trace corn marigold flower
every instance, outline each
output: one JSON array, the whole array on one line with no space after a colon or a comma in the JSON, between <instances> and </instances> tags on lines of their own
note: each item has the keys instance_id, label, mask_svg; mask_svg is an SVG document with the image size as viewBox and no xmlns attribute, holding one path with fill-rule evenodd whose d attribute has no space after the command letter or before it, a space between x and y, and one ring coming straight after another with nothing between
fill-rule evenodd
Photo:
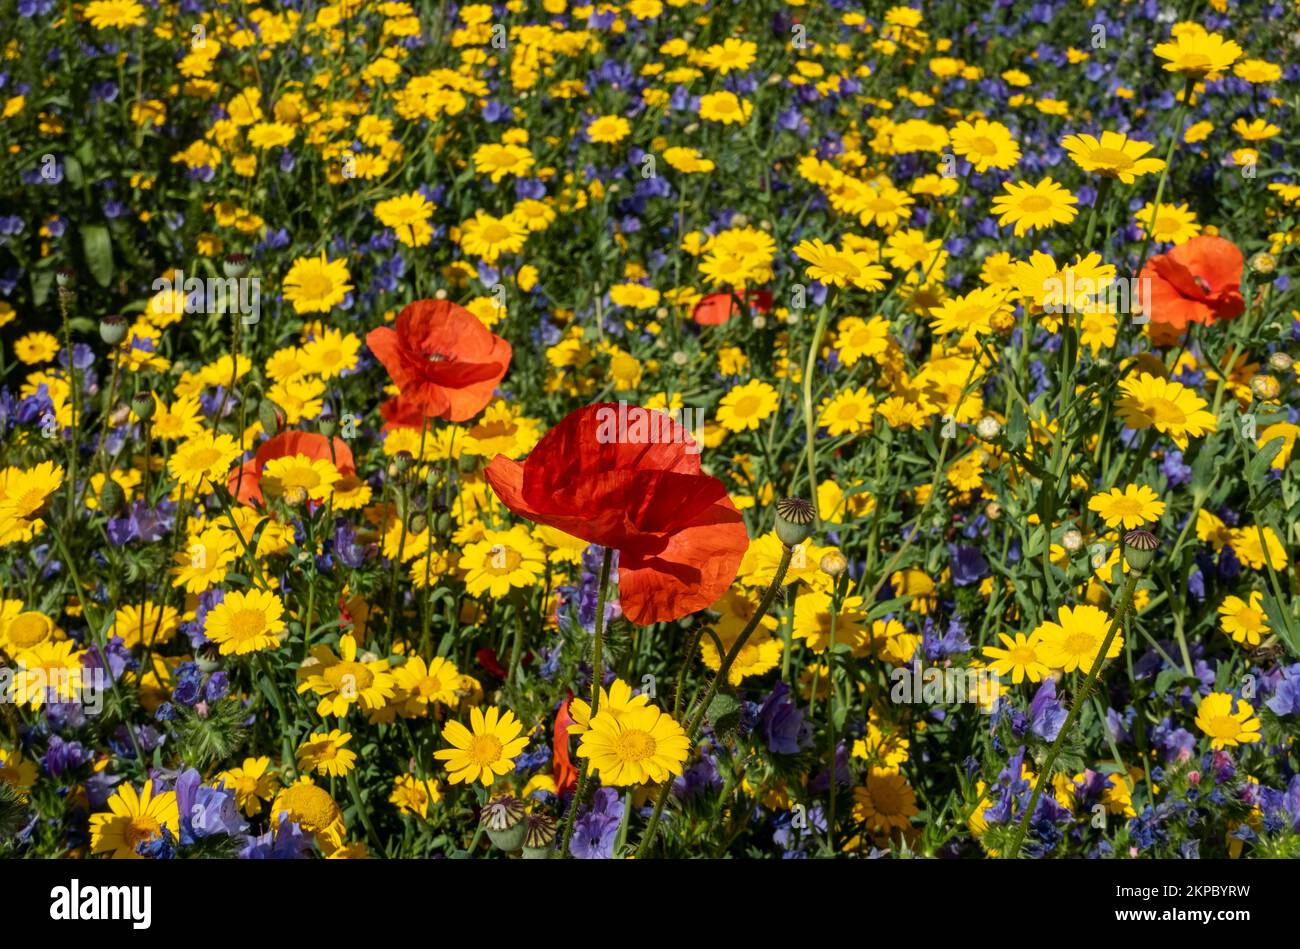
<instances>
[{"instance_id":1,"label":"corn marigold flower","mask_svg":"<svg viewBox=\"0 0 1300 949\"><path fill-rule=\"evenodd\" d=\"M455 720L448 720L443 727L443 735L452 746L434 751L434 757L446 763L449 784L480 782L484 787L491 787L497 778L510 773L515 767L513 759L521 753L528 744L528 736L519 737L523 727L512 711L490 706L486 712L477 707L470 709L470 728Z\"/></svg>"},{"instance_id":2,"label":"corn marigold flower","mask_svg":"<svg viewBox=\"0 0 1300 949\"><path fill-rule=\"evenodd\" d=\"M1259 742L1262 737L1260 733L1261 724L1251 704L1228 693L1213 692L1200 700L1194 722L1211 740L1211 747L1217 749Z\"/></svg>"},{"instance_id":3,"label":"corn marigold flower","mask_svg":"<svg viewBox=\"0 0 1300 949\"><path fill-rule=\"evenodd\" d=\"M151 780L146 780L139 794L130 783L123 783L107 801L109 811L90 815L91 851L97 854L107 853L111 859L141 859L136 849L161 837L168 831L174 837L179 837L181 828L175 791L159 791Z\"/></svg>"}]
</instances>

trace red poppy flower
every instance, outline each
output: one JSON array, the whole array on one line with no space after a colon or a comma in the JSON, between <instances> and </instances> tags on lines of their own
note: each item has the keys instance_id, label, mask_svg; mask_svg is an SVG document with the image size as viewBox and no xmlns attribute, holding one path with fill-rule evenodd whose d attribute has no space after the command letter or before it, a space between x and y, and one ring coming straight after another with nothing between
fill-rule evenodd
<instances>
[{"instance_id":1,"label":"red poppy flower","mask_svg":"<svg viewBox=\"0 0 1300 949\"><path fill-rule=\"evenodd\" d=\"M553 724L552 759L552 777L556 786L556 794L561 796L576 786L579 773L571 760L569 750L568 727L575 722L570 713L570 704L573 697L571 692L559 708Z\"/></svg>"},{"instance_id":2,"label":"red poppy flower","mask_svg":"<svg viewBox=\"0 0 1300 949\"><path fill-rule=\"evenodd\" d=\"M1208 324L1237 317L1244 311L1245 303L1240 291L1240 282L1243 266L1243 254L1230 240L1208 235L1193 238L1150 260L1142 269L1143 286L1147 288L1145 304L1151 320L1182 331L1191 323Z\"/></svg>"},{"instance_id":3,"label":"red poppy flower","mask_svg":"<svg viewBox=\"0 0 1300 949\"><path fill-rule=\"evenodd\" d=\"M425 417L422 409L408 398L399 395L384 401L379 407L380 415L385 420L381 430L385 433L396 428L413 428L418 430L424 422Z\"/></svg>"},{"instance_id":4,"label":"red poppy flower","mask_svg":"<svg viewBox=\"0 0 1300 949\"><path fill-rule=\"evenodd\" d=\"M387 370L404 398L420 408L425 417L436 417L458 422L470 419L486 406L511 362L512 350L509 343L487 330L476 316L450 301L426 299L414 302L400 312L394 328L379 327L366 336L367 345Z\"/></svg>"},{"instance_id":5,"label":"red poppy flower","mask_svg":"<svg viewBox=\"0 0 1300 949\"><path fill-rule=\"evenodd\" d=\"M707 294L698 301L692 311L692 318L698 325L720 325L741 312L736 299L738 295L754 312L765 313L771 310L773 299L772 293L765 291L722 292Z\"/></svg>"},{"instance_id":6,"label":"red poppy flower","mask_svg":"<svg viewBox=\"0 0 1300 949\"><path fill-rule=\"evenodd\" d=\"M701 473L698 450L686 430L665 413L604 402L574 411L544 436L522 464L498 454L486 469L486 477L498 497L516 514L617 552L621 609L631 621L642 625L679 618L715 603L732 582L748 543L747 528L720 480Z\"/></svg>"},{"instance_id":7,"label":"red poppy flower","mask_svg":"<svg viewBox=\"0 0 1300 949\"><path fill-rule=\"evenodd\" d=\"M302 455L313 460L331 460L343 477L356 474L354 457L346 442L338 438L333 438L333 453L331 454L330 441L321 434L298 431L286 431L263 442L255 452L254 458L233 469L228 476L227 488L241 504L259 505L263 502L260 481L263 470L268 462L278 458Z\"/></svg>"}]
</instances>

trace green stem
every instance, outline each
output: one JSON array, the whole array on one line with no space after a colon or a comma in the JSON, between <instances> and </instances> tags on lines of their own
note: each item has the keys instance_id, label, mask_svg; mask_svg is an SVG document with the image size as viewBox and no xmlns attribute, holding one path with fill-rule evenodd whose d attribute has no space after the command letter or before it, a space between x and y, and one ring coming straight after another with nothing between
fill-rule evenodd
<instances>
[{"instance_id":1,"label":"green stem","mask_svg":"<svg viewBox=\"0 0 1300 949\"><path fill-rule=\"evenodd\" d=\"M602 680L602 647L604 628L604 618L608 584L614 552L612 548L605 548L600 572L594 634L592 670L592 691L588 727L597 714ZM577 812L584 795L588 781L588 760L583 758L577 787L566 816L559 857L564 858L568 856Z\"/></svg>"},{"instance_id":2,"label":"green stem","mask_svg":"<svg viewBox=\"0 0 1300 949\"><path fill-rule=\"evenodd\" d=\"M779 565L771 583L765 593L759 607L735 641L720 665L718 672L713 678L703 699L697 706L687 730L688 741L693 744L706 712L721 682L726 681L732 666L747 641L768 611L777 591L781 588L793 554L793 548L784 547ZM662 785L650 819L638 845L635 855L638 859L645 856L654 839L662 812L672 789L672 780L666 780Z\"/></svg>"},{"instance_id":3,"label":"green stem","mask_svg":"<svg viewBox=\"0 0 1300 949\"><path fill-rule=\"evenodd\" d=\"M1087 702L1115 636L1123 624L1124 618L1130 606L1140 573L1133 568L1125 580L1111 624L1067 717L1065 722L1049 750L1029 801L1007 853L1009 860L1017 857L1043 789L1050 779L1057 757Z\"/></svg>"}]
</instances>

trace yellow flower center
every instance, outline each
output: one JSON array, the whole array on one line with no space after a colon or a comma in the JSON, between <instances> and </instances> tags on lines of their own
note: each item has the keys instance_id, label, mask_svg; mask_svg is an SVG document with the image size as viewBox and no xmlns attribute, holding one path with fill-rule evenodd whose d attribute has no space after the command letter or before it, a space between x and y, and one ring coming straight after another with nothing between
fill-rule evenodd
<instances>
[{"instance_id":1,"label":"yellow flower center","mask_svg":"<svg viewBox=\"0 0 1300 949\"><path fill-rule=\"evenodd\" d=\"M501 741L492 734L474 736L466 752L467 756L477 765L481 767L489 765L500 760L503 749Z\"/></svg>"},{"instance_id":2,"label":"yellow flower center","mask_svg":"<svg viewBox=\"0 0 1300 949\"><path fill-rule=\"evenodd\" d=\"M480 232L481 239L487 243L494 244L505 242L511 237L511 231L505 225L498 223L492 223L485 226Z\"/></svg>"},{"instance_id":3,"label":"yellow flower center","mask_svg":"<svg viewBox=\"0 0 1300 949\"><path fill-rule=\"evenodd\" d=\"M1181 425L1186 419L1184 412L1173 402L1165 398L1157 397L1150 400L1146 405L1148 412L1156 424L1170 424Z\"/></svg>"},{"instance_id":4,"label":"yellow flower center","mask_svg":"<svg viewBox=\"0 0 1300 949\"><path fill-rule=\"evenodd\" d=\"M1076 632L1069 635L1064 642L1064 651L1070 656L1085 656L1090 657L1094 656L1097 649L1097 644L1094 637L1090 634L1085 632Z\"/></svg>"},{"instance_id":5,"label":"yellow flower center","mask_svg":"<svg viewBox=\"0 0 1300 949\"><path fill-rule=\"evenodd\" d=\"M196 450L190 454L189 459L190 466L197 469L207 469L218 463L221 458L221 453L214 448L204 448Z\"/></svg>"},{"instance_id":6,"label":"yellow flower center","mask_svg":"<svg viewBox=\"0 0 1300 949\"><path fill-rule=\"evenodd\" d=\"M1218 715L1205 721L1205 731L1214 738L1234 738L1240 733L1240 723L1230 715Z\"/></svg>"},{"instance_id":7,"label":"yellow flower center","mask_svg":"<svg viewBox=\"0 0 1300 949\"><path fill-rule=\"evenodd\" d=\"M622 761L629 762L639 762L654 755L656 748L655 739L647 732L637 729L631 729L621 733L615 741L614 746L615 755Z\"/></svg>"},{"instance_id":8,"label":"yellow flower center","mask_svg":"<svg viewBox=\"0 0 1300 949\"><path fill-rule=\"evenodd\" d=\"M124 840L133 852L139 844L148 842L156 838L161 832L160 824L154 819L146 815L140 815L132 818L123 834Z\"/></svg>"},{"instance_id":9,"label":"yellow flower center","mask_svg":"<svg viewBox=\"0 0 1300 949\"><path fill-rule=\"evenodd\" d=\"M258 609L245 608L235 612L230 620L229 626L232 639L243 642L256 638L266 630L266 622L265 615Z\"/></svg>"},{"instance_id":10,"label":"yellow flower center","mask_svg":"<svg viewBox=\"0 0 1300 949\"><path fill-rule=\"evenodd\" d=\"M1117 149L1105 148L1098 148L1091 153L1090 157L1093 162L1117 170L1123 170L1133 166L1133 160L1123 152Z\"/></svg>"},{"instance_id":11,"label":"yellow flower center","mask_svg":"<svg viewBox=\"0 0 1300 949\"><path fill-rule=\"evenodd\" d=\"M1037 194L1033 194L1021 199L1020 206L1022 210L1031 213L1040 213L1049 210L1052 206L1051 201L1046 197Z\"/></svg>"},{"instance_id":12,"label":"yellow flower center","mask_svg":"<svg viewBox=\"0 0 1300 949\"><path fill-rule=\"evenodd\" d=\"M313 299L318 299L328 297L334 289L332 280L324 272L318 272L309 273L303 277L300 283L300 292L302 296Z\"/></svg>"},{"instance_id":13,"label":"yellow flower center","mask_svg":"<svg viewBox=\"0 0 1300 949\"><path fill-rule=\"evenodd\" d=\"M372 672L362 664L355 662L343 661L332 666L324 671L323 676L336 692L342 693L349 697L354 696L367 688L373 683L374 677Z\"/></svg>"}]
</instances>

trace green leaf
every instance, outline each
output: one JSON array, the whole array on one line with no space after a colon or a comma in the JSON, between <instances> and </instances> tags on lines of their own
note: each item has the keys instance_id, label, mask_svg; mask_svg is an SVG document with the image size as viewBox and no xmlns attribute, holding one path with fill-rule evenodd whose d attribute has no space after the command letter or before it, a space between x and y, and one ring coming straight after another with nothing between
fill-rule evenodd
<instances>
[{"instance_id":1,"label":"green leaf","mask_svg":"<svg viewBox=\"0 0 1300 949\"><path fill-rule=\"evenodd\" d=\"M114 268L111 239L107 227L103 225L86 225L81 228L83 249L91 274L101 287L107 287L112 280Z\"/></svg>"},{"instance_id":2,"label":"green leaf","mask_svg":"<svg viewBox=\"0 0 1300 949\"><path fill-rule=\"evenodd\" d=\"M1265 595L1264 600L1264 608L1271 629L1288 648L1293 656L1300 657L1300 642L1296 638L1294 633L1289 633L1290 625L1288 621L1290 617L1282 603L1273 595Z\"/></svg>"}]
</instances>

